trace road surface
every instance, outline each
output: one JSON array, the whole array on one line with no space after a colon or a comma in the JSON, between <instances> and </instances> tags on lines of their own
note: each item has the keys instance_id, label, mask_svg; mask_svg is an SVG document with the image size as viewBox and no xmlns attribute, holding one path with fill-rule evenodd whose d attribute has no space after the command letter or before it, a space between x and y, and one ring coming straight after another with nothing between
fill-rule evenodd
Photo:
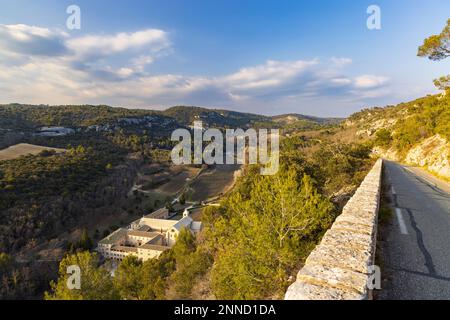
<instances>
[{"instance_id":1,"label":"road surface","mask_svg":"<svg viewBox=\"0 0 450 320\"><path fill-rule=\"evenodd\" d=\"M388 222L380 225L380 237L378 242L379 250L378 254L382 275L382 289L376 293L376 299L450 299L450 194L446 191L449 185L441 182L420 169L409 168L393 162L385 161L385 192L392 208L392 215Z\"/></svg>"}]
</instances>

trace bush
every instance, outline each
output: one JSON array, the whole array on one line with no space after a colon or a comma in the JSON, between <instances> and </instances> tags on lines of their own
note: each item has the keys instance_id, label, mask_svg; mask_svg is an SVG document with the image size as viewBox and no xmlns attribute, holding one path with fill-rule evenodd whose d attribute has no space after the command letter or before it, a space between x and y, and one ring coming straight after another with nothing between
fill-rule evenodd
<instances>
[{"instance_id":1,"label":"bush","mask_svg":"<svg viewBox=\"0 0 450 320\"><path fill-rule=\"evenodd\" d=\"M391 132L387 129L384 128L379 130L376 133L375 143L377 146L388 147L389 147L392 141L392 139Z\"/></svg>"}]
</instances>

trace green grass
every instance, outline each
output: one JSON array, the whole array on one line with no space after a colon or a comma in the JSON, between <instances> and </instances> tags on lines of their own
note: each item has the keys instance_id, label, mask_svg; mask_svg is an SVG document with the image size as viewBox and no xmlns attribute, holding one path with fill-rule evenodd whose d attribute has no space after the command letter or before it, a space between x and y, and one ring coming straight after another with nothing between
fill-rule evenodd
<instances>
[{"instance_id":1,"label":"green grass","mask_svg":"<svg viewBox=\"0 0 450 320\"><path fill-rule=\"evenodd\" d=\"M393 215L393 211L391 207L387 206L382 204L382 205L379 210L379 223L383 225L388 223L391 219Z\"/></svg>"}]
</instances>

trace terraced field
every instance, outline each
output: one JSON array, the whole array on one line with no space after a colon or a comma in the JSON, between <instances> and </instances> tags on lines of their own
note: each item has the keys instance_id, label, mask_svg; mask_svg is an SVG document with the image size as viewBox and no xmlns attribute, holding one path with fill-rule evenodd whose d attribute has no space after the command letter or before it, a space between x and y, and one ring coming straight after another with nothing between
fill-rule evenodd
<instances>
[{"instance_id":1,"label":"terraced field","mask_svg":"<svg viewBox=\"0 0 450 320\"><path fill-rule=\"evenodd\" d=\"M200 175L190 186L190 189L193 190L189 200L196 201L203 201L213 197L215 197L225 193L233 186L235 178L235 171L240 169L240 165L230 165L217 165L213 170L208 170Z\"/></svg>"},{"instance_id":2,"label":"terraced field","mask_svg":"<svg viewBox=\"0 0 450 320\"><path fill-rule=\"evenodd\" d=\"M66 151L63 149L54 148L35 145L23 143L21 143L9 147L0 151L0 161L5 160L9 160L21 157L22 156L30 154L34 155L38 154L44 150L53 150L59 153Z\"/></svg>"}]
</instances>

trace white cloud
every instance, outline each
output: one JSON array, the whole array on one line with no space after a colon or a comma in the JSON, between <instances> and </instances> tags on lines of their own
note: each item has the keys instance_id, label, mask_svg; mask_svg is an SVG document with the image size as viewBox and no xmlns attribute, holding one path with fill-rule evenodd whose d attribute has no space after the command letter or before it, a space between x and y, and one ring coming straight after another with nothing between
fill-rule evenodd
<instances>
[{"instance_id":1,"label":"white cloud","mask_svg":"<svg viewBox=\"0 0 450 320\"><path fill-rule=\"evenodd\" d=\"M352 82L353 81L347 78L332 78L331 81L333 84L340 85L350 85Z\"/></svg>"},{"instance_id":2,"label":"white cloud","mask_svg":"<svg viewBox=\"0 0 450 320\"><path fill-rule=\"evenodd\" d=\"M65 64L70 64L72 69L87 71L94 77L119 80L136 75L145 71L146 66L154 62L154 60L169 51L171 46L167 32L157 29L147 29L129 33L119 33L112 35L90 35L72 38L67 33L56 30L20 24L16 25L0 25L0 57L12 64L24 64L39 59L52 58L54 63ZM113 59L121 55L125 56L125 65L113 66Z\"/></svg>"},{"instance_id":3,"label":"white cloud","mask_svg":"<svg viewBox=\"0 0 450 320\"><path fill-rule=\"evenodd\" d=\"M332 57L331 60L335 65L341 67L346 66L352 63L352 59L348 58L340 57Z\"/></svg>"},{"instance_id":4,"label":"white cloud","mask_svg":"<svg viewBox=\"0 0 450 320\"><path fill-rule=\"evenodd\" d=\"M252 67L242 68L239 71L220 80L238 89L250 89L270 87L277 86L290 80L308 71L313 66L318 65L318 59L307 61L300 60L296 61L280 61L268 60L265 64Z\"/></svg>"},{"instance_id":5,"label":"white cloud","mask_svg":"<svg viewBox=\"0 0 450 320\"><path fill-rule=\"evenodd\" d=\"M113 35L92 35L69 39L67 42L67 46L76 53L76 57L79 59L90 59L108 56L125 52L130 51L136 52L142 50L155 53L169 47L170 43L168 39L168 35L165 31L157 29L147 29L131 33L120 33Z\"/></svg>"},{"instance_id":6,"label":"white cloud","mask_svg":"<svg viewBox=\"0 0 450 320\"><path fill-rule=\"evenodd\" d=\"M370 88L374 88L382 86L390 79L388 78L383 76L369 75L363 75L355 78L355 87L358 88L363 88L365 89Z\"/></svg>"},{"instance_id":7,"label":"white cloud","mask_svg":"<svg viewBox=\"0 0 450 320\"><path fill-rule=\"evenodd\" d=\"M68 36L66 33L57 31L52 31L48 29L20 24L14 25L8 25L0 24L0 52L9 55L13 54L18 55L51 56L60 56L67 53L67 47L65 46L64 39Z\"/></svg>"},{"instance_id":8,"label":"white cloud","mask_svg":"<svg viewBox=\"0 0 450 320\"><path fill-rule=\"evenodd\" d=\"M148 55L142 55L135 58L131 61L133 65L135 70L142 72L144 71L145 67L146 66L154 62L155 60L156 59L152 56Z\"/></svg>"},{"instance_id":9,"label":"white cloud","mask_svg":"<svg viewBox=\"0 0 450 320\"><path fill-rule=\"evenodd\" d=\"M47 28L43 28L39 27L26 25L22 24L12 25L8 25L0 24L0 30L4 36L9 35L10 38L20 42L28 42L33 40L33 38L37 37L50 39L55 38L62 36L67 37L67 33L64 32L52 31Z\"/></svg>"},{"instance_id":10,"label":"white cloud","mask_svg":"<svg viewBox=\"0 0 450 320\"><path fill-rule=\"evenodd\" d=\"M352 63L351 59L343 57L324 60L317 59L285 61L269 60L264 63L245 67L224 76L186 76L179 74L149 74L145 67L155 62L158 58L171 52L171 46L168 33L157 29L148 29L135 32L110 35L91 35L73 38L62 32L24 25L0 26L0 55L7 58L5 63L0 62L1 94L4 103L11 102L62 104L77 103L101 103L133 107L152 106L167 106L181 104L215 106L235 108L246 107L247 111L273 113L266 108L279 108L286 104L292 106L300 103L342 105L349 101L360 104L366 100L389 94L388 77L378 75L365 75L353 76L346 74L346 66Z\"/></svg>"}]
</instances>

